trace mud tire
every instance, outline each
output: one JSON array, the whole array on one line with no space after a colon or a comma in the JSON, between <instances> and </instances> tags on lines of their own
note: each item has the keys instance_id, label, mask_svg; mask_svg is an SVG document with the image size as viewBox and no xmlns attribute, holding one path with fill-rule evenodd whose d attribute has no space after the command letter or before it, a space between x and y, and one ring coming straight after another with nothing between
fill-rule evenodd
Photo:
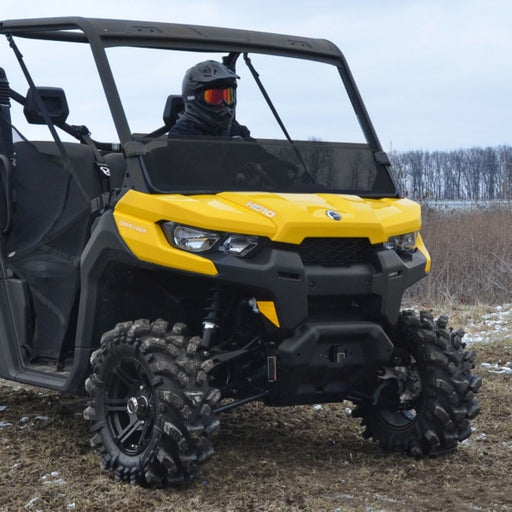
<instances>
[{"instance_id":1,"label":"mud tire","mask_svg":"<svg viewBox=\"0 0 512 512\"><path fill-rule=\"evenodd\" d=\"M176 324L170 329L165 321L138 320L118 324L115 328L103 335L100 348L91 355L92 373L86 382L86 389L91 399L83 415L93 423L91 445L102 454L101 468L112 471L118 479L152 487L179 486L197 477L202 463L213 454L211 438L220 425L212 410L221 394L208 385L208 373L212 366L211 360L203 360L199 354L200 338L186 336L184 324Z\"/></svg>"},{"instance_id":2,"label":"mud tire","mask_svg":"<svg viewBox=\"0 0 512 512\"><path fill-rule=\"evenodd\" d=\"M418 317L413 311L404 311L401 315L394 334L395 351L393 363L388 369L396 373L404 370L418 382L409 385L410 404L406 405L400 402L397 382L391 383L381 393L388 399L380 397L377 406L370 400L365 400L354 409L353 416L362 418L361 424L365 427L364 438L374 438L383 452L395 452L419 457L441 455L455 450L458 443L469 437L471 433L470 421L479 413L480 407L474 397L482 383L481 378L472 374L476 357L474 352L466 350L462 341L463 331L453 331L447 327L448 317L442 316L435 321L430 313L422 311Z\"/></svg>"}]
</instances>

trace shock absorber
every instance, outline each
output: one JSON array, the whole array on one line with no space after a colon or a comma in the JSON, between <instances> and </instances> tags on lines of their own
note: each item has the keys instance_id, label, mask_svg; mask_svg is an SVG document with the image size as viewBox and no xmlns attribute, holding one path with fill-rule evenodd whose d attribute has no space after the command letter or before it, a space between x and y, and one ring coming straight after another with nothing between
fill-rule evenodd
<instances>
[{"instance_id":1,"label":"shock absorber","mask_svg":"<svg viewBox=\"0 0 512 512\"><path fill-rule=\"evenodd\" d=\"M215 332L221 325L221 314L223 310L223 294L221 289L217 286L212 292L211 296L210 296L208 305L206 309L206 316L203 322L203 326L202 347L207 350L210 346Z\"/></svg>"}]
</instances>

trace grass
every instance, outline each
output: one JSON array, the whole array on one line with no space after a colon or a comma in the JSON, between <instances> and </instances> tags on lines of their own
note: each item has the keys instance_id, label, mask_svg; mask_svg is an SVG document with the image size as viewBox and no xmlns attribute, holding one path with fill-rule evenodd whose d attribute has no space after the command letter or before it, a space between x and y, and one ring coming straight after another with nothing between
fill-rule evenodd
<instances>
[{"instance_id":1,"label":"grass","mask_svg":"<svg viewBox=\"0 0 512 512\"><path fill-rule=\"evenodd\" d=\"M494 305L510 301L510 291L512 287L512 237L509 232L512 221L512 208L498 207L486 209L440 211L430 208L424 208L422 236L432 258L432 269L430 275L411 288L407 297L437 305L441 303L454 305L463 304L473 305L478 304Z\"/></svg>"}]
</instances>

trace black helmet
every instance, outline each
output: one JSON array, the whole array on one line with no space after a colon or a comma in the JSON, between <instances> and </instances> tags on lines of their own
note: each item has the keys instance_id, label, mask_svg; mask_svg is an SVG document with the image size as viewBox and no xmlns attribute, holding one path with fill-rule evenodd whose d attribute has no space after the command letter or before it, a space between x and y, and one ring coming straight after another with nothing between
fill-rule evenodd
<instances>
[{"instance_id":1,"label":"black helmet","mask_svg":"<svg viewBox=\"0 0 512 512\"><path fill-rule=\"evenodd\" d=\"M198 92L207 88L227 86L226 87L232 86L236 87L236 79L241 78L222 64L216 61L210 60L198 63L187 71L184 77L182 85L182 94L185 101L190 97L195 95Z\"/></svg>"},{"instance_id":2,"label":"black helmet","mask_svg":"<svg viewBox=\"0 0 512 512\"><path fill-rule=\"evenodd\" d=\"M197 64L186 72L182 85L182 94L185 105L185 117L192 120L213 134L221 135L229 129L234 118L236 101L234 92L236 88L236 80L240 77L218 61L208 60ZM216 104L206 102L201 92L211 89L221 89L223 88L230 89L229 101L221 101Z\"/></svg>"}]
</instances>

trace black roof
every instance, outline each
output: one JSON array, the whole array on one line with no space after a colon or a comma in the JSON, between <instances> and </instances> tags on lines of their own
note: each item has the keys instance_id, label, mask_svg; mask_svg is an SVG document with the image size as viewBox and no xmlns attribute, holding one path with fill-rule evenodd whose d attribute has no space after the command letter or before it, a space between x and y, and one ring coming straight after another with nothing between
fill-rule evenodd
<instances>
[{"instance_id":1,"label":"black roof","mask_svg":"<svg viewBox=\"0 0 512 512\"><path fill-rule=\"evenodd\" d=\"M93 46L96 42L105 47L120 46L135 46L159 48L172 48L199 51L209 50L214 51L255 52L272 53L328 61L338 61L342 55L339 49L332 43L324 39L317 39L256 31L171 23L104 19L76 17L47 18L8 20L0 22L0 32L23 37L89 43Z\"/></svg>"}]
</instances>

